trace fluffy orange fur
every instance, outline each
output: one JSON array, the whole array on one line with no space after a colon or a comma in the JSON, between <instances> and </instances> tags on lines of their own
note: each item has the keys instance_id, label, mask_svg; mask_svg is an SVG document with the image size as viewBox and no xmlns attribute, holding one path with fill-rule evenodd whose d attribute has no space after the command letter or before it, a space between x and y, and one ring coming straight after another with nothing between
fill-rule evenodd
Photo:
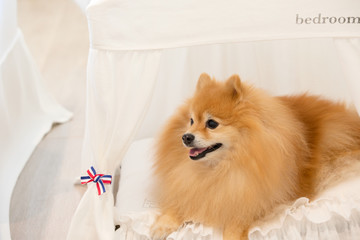
<instances>
[{"instance_id":1,"label":"fluffy orange fur","mask_svg":"<svg viewBox=\"0 0 360 240\"><path fill-rule=\"evenodd\" d=\"M248 230L256 220L261 218L280 204L289 202L301 196L313 197L319 186L321 168L326 167L327 175L338 160L345 156L358 154L360 147L360 119L357 113L347 110L344 105L306 94L297 96L274 97L261 90L241 82L237 74L222 83L212 79L206 74L202 74L199 79L195 95L179 108L164 128L156 144L156 152L155 173L158 179L158 194L161 213L152 228L153 239L163 239L185 222L192 221L222 229L224 240L237 239L247 239ZM183 145L182 136L186 133L191 133L202 144L222 143L221 147L198 160L190 160L189 155L189 148ZM210 118L220 124L212 130L205 125Z\"/></svg>"}]
</instances>

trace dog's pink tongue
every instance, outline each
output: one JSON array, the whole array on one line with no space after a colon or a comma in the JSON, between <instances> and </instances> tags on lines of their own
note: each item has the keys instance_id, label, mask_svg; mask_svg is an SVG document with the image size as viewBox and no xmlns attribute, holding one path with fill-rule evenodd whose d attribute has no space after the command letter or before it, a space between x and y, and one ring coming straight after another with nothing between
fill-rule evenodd
<instances>
[{"instance_id":1,"label":"dog's pink tongue","mask_svg":"<svg viewBox=\"0 0 360 240\"><path fill-rule=\"evenodd\" d=\"M196 156L205 151L207 148L193 148L191 149L190 150L189 155L192 156Z\"/></svg>"}]
</instances>

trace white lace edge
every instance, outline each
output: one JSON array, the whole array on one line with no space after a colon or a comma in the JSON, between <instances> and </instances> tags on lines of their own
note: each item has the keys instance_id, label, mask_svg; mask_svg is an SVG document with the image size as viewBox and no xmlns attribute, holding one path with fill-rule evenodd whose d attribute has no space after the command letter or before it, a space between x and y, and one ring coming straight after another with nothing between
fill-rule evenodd
<instances>
[{"instance_id":1,"label":"white lace edge","mask_svg":"<svg viewBox=\"0 0 360 240\"><path fill-rule=\"evenodd\" d=\"M282 206L277 209L275 213L258 222L255 227L252 227L249 232L249 237L253 236L260 235L265 237L271 230L278 230L286 226L286 219L289 217L298 222L305 219L312 224L322 224L331 221L333 216L340 217L345 221L350 221L353 213L360 213L360 198L349 198L345 199L335 198L323 198L315 200L312 202L307 198L303 197L298 199L290 206ZM117 217L116 222L121 226L117 231L116 236L126 237L127 240L145 240L150 239L150 228L159 212L155 209L151 209L143 212L135 212L123 213ZM185 236L192 236L191 239L202 240L208 240L219 239L219 231L203 225L199 223L188 223L179 228L177 231L168 236L167 240L171 240L186 239Z\"/></svg>"},{"instance_id":2,"label":"white lace edge","mask_svg":"<svg viewBox=\"0 0 360 240\"><path fill-rule=\"evenodd\" d=\"M249 236L256 232L260 232L262 236L266 236L270 231L280 229L284 227L286 223L286 219L291 218L298 221L306 220L314 224L322 224L331 221L332 217L341 217L345 221L350 221L352 213L360 213L360 198L349 198L345 199L337 198L321 198L310 202L309 198L303 197L296 200L290 207L282 206L273 214L258 222L255 227L251 228L249 232Z\"/></svg>"}]
</instances>

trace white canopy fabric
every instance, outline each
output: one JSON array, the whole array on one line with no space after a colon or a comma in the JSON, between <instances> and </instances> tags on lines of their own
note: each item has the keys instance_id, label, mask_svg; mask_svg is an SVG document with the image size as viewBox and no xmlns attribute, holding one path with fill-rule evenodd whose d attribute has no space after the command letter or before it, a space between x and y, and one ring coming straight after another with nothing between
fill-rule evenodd
<instances>
[{"instance_id":1,"label":"white canopy fabric","mask_svg":"<svg viewBox=\"0 0 360 240\"><path fill-rule=\"evenodd\" d=\"M157 0L153 1L139 0L93 0L87 8L91 45L88 66L86 131L84 140L81 175L85 175L87 169L92 165L99 174L114 174L132 141L154 135L163 122L181 101L191 94L198 76L202 72L206 72L221 80L235 73L239 74L243 80L247 80L276 94L288 94L303 90L307 90L336 99L354 103L360 113L360 2L356 0L339 1L335 0L299 1L277 0L235 1L197 1L185 0L173 1ZM114 239L114 198L111 185L105 185L106 193L98 196L95 184L88 184L88 188L75 213L69 230L68 239Z\"/></svg>"},{"instance_id":2,"label":"white canopy fabric","mask_svg":"<svg viewBox=\"0 0 360 240\"><path fill-rule=\"evenodd\" d=\"M313 1L309 0L299 1L274 0L270 1L259 0L249 1L241 1L231 0L224 2L214 0L210 1L204 0L193 1L189 0L179 1L173 1L155 0L150 2L145 0L127 1L96 0L91 3L87 10L90 27L92 47L97 49L118 50L137 50L160 49L217 43L247 41L302 38L331 37L359 37L359 4L358 0L332 1L321 0Z\"/></svg>"},{"instance_id":3,"label":"white canopy fabric","mask_svg":"<svg viewBox=\"0 0 360 240\"><path fill-rule=\"evenodd\" d=\"M0 3L0 187L1 191L0 206L0 239L10 239L9 211L12 192L18 177L26 162L35 148L42 138L51 128L53 123L62 123L67 121L71 118L72 114L57 103L44 87L41 76L29 51L24 41L23 36L17 25L17 14L16 1L10 0L2 0Z\"/></svg>"}]
</instances>

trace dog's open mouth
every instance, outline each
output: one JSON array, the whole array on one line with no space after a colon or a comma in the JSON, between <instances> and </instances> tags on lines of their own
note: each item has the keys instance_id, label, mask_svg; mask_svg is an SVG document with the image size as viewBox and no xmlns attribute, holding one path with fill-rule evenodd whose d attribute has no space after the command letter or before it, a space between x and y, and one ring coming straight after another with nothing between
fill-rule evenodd
<instances>
[{"instance_id":1,"label":"dog's open mouth","mask_svg":"<svg viewBox=\"0 0 360 240\"><path fill-rule=\"evenodd\" d=\"M198 160L206 156L206 154L207 154L216 150L220 148L223 145L220 143L218 143L211 146L204 148L194 148L190 149L189 156L192 160Z\"/></svg>"}]
</instances>

